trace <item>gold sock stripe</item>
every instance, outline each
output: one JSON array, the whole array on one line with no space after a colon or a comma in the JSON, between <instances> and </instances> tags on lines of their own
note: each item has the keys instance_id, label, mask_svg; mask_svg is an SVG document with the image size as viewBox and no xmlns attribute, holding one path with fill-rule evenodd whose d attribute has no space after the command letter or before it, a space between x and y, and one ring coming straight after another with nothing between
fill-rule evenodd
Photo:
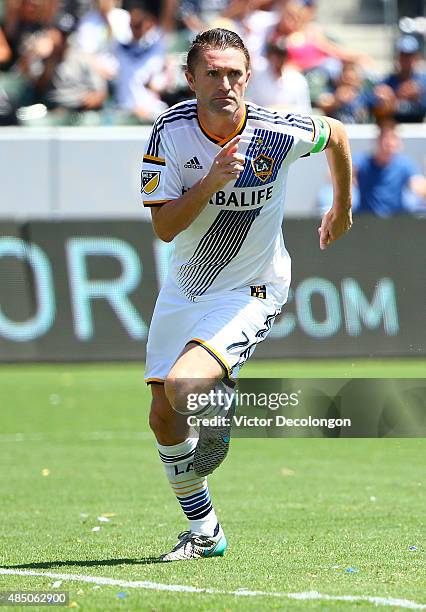
<instances>
[{"instance_id":1,"label":"gold sock stripe","mask_svg":"<svg viewBox=\"0 0 426 612\"><path fill-rule=\"evenodd\" d=\"M188 495L191 493L193 493L200 490L203 490L205 487L204 483L200 486L193 486L193 488L187 487L189 488L178 489L174 489L176 488L172 486L172 487L175 491L175 492L179 494L184 493L184 495ZM188 490L184 491L186 490L184 489L190 489Z\"/></svg>"},{"instance_id":2,"label":"gold sock stripe","mask_svg":"<svg viewBox=\"0 0 426 612\"><path fill-rule=\"evenodd\" d=\"M183 481L176 481L171 485L173 486L177 484L184 484L201 480L198 478L194 478L189 480Z\"/></svg>"}]
</instances>

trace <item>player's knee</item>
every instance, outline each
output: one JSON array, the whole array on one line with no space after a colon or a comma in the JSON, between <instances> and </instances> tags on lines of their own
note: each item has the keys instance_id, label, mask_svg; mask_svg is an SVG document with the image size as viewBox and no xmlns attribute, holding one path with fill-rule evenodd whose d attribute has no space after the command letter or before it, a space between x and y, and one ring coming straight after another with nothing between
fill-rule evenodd
<instances>
[{"instance_id":1,"label":"player's knee","mask_svg":"<svg viewBox=\"0 0 426 612\"><path fill-rule=\"evenodd\" d=\"M164 383L164 391L166 396L172 407L174 406L175 400L175 391L176 379L170 374L165 378Z\"/></svg>"},{"instance_id":2,"label":"player's knee","mask_svg":"<svg viewBox=\"0 0 426 612\"><path fill-rule=\"evenodd\" d=\"M196 378L191 378L190 375L177 377L172 373L166 377L164 388L166 395L170 403L176 412L183 415L188 415L193 413L193 409L191 404L196 396L207 391L215 382Z\"/></svg>"},{"instance_id":3,"label":"player's knee","mask_svg":"<svg viewBox=\"0 0 426 612\"><path fill-rule=\"evenodd\" d=\"M183 377L177 377L171 373L166 378L164 385L164 389L167 397L171 405L177 412L185 414L185 407L186 403L185 399L187 395L191 390L191 384L189 378Z\"/></svg>"}]
</instances>

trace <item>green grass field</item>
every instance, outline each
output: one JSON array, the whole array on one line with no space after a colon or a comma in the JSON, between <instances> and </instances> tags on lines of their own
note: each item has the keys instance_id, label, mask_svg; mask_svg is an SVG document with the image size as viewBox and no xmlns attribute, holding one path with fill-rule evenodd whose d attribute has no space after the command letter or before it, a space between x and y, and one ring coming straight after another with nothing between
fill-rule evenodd
<instances>
[{"instance_id":1,"label":"green grass field","mask_svg":"<svg viewBox=\"0 0 426 612\"><path fill-rule=\"evenodd\" d=\"M177 533L187 525L169 489L147 423L149 393L144 384L141 364L113 364L109 365L3 366L0 370L0 567L16 573L0 576L0 590L49 590L55 581L62 580L59 590L70 591L71 606L87 611L138 610L156 611L175 610L335 610L404 609L426 609L424 541L425 491L425 439L234 439L228 461L209 479L212 498L230 544L225 558L169 564L155 563L155 558L174 544ZM255 377L425 377L426 361L348 361L253 362L245 366L243 375ZM191 592L164 590L164 585L178 585L213 592ZM316 592L331 599L306 599L306 592ZM262 592L256 595L235 595L238 589ZM109 522L98 522L99 515L111 514ZM99 578L113 579L118 582L104 585ZM27 570L41 575L24 575Z\"/></svg>"}]
</instances>

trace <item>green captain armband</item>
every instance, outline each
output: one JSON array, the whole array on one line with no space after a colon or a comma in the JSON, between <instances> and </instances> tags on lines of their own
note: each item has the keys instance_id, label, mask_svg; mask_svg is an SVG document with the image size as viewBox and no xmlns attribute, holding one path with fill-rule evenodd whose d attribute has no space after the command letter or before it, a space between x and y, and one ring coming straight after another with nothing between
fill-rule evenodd
<instances>
[{"instance_id":1,"label":"green captain armband","mask_svg":"<svg viewBox=\"0 0 426 612\"><path fill-rule=\"evenodd\" d=\"M311 153L317 153L323 151L326 147L330 138L331 132L330 124L326 121L320 117L316 116L315 118L312 118L314 125L314 129L319 130L318 140L311 151Z\"/></svg>"}]
</instances>

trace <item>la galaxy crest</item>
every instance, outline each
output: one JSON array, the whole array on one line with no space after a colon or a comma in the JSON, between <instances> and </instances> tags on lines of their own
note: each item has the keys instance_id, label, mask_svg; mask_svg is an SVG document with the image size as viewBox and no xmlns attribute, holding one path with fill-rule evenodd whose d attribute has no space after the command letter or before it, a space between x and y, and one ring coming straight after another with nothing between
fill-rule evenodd
<instances>
[{"instance_id":1,"label":"la galaxy crest","mask_svg":"<svg viewBox=\"0 0 426 612\"><path fill-rule=\"evenodd\" d=\"M262 153L255 158L251 162L252 166L255 176L263 182L266 182L272 175L273 168L274 164L274 159Z\"/></svg>"},{"instance_id":2,"label":"la galaxy crest","mask_svg":"<svg viewBox=\"0 0 426 612\"><path fill-rule=\"evenodd\" d=\"M244 170L234 185L241 188L256 187L262 185L267 185L275 180L284 160L291 149L295 137L286 134L264 129L255 129L246 152L246 159L251 161L246 164Z\"/></svg>"},{"instance_id":3,"label":"la galaxy crest","mask_svg":"<svg viewBox=\"0 0 426 612\"><path fill-rule=\"evenodd\" d=\"M141 188L142 192L148 195L153 193L157 188L160 181L161 171L147 171L143 170L141 174Z\"/></svg>"}]
</instances>

